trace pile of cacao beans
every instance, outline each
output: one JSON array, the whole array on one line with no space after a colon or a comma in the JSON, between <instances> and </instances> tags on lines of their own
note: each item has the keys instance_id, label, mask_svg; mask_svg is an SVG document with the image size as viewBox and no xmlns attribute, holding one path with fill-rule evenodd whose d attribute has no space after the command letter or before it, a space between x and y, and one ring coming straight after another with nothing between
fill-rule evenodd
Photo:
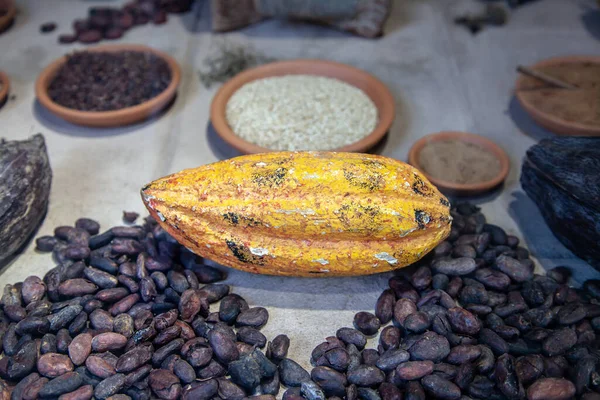
<instances>
[{"instance_id":1,"label":"pile of cacao beans","mask_svg":"<svg viewBox=\"0 0 600 400\"><path fill-rule=\"evenodd\" d=\"M117 226L100 233L99 223L82 217L74 225L55 228L54 235L37 238L37 250L51 253L57 265L42 278L33 276L3 289L0 318L0 398L23 399L49 398L68 399L173 399L274 400L284 385L283 400L520 399L600 399L600 380L597 332L600 328L600 281L587 281L580 290L568 286L569 268L557 267L543 276L535 274L527 250L519 246L519 239L488 223L478 207L462 203L452 210L454 221L450 237L414 267L411 275L398 270L376 303L375 312L357 312L352 327L343 327L312 351L310 358L313 368L310 372L286 356L291 340L282 334L269 341L260 331L269 318L266 308L252 307L226 285L217 283L226 277L223 271L207 264L179 244L149 217L140 225ZM123 220L133 224L137 215L126 212ZM369 348L368 343L378 340L377 348Z\"/></svg>"}]
</instances>

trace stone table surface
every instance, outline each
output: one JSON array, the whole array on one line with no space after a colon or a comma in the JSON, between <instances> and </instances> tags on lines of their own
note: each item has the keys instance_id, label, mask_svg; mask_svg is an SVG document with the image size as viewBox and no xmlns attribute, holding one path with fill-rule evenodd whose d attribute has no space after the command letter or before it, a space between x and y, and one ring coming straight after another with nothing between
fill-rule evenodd
<instances>
[{"instance_id":1,"label":"stone table surface","mask_svg":"<svg viewBox=\"0 0 600 400\"><path fill-rule=\"evenodd\" d=\"M19 15L13 27L0 36L0 68L12 78L11 99L0 110L0 136L10 139L24 139L39 131L45 135L54 176L48 213L38 234L51 234L55 226L73 224L77 217L86 216L98 220L104 228L120 224L122 210L145 212L139 194L140 186L163 175L237 155L218 139L209 124L209 106L217 87L206 89L200 84L197 73L206 55L223 37L232 42L249 45L273 58L322 58L346 63L367 70L388 85L395 97L398 115L379 153L405 161L411 144L424 135L443 130L470 131L491 138L508 151L512 167L503 189L478 200L489 220L518 236L534 255L538 270L564 264L576 268L575 284L599 274L565 248L552 235L532 202L519 187L520 164L527 148L552 134L534 125L517 104L512 94L517 64L529 64L543 58L571 54L597 54L600 42L600 16L594 0L544 0L532 2L512 12L507 26L487 29L474 36L451 22L457 14L482 8L482 3L471 0L396 0L383 37L372 41L322 27L272 20L224 36L210 33L210 12L207 1L198 3L195 11L182 16L171 16L167 24L159 27L149 25L133 29L117 42L146 44L173 55L181 65L184 74L174 106L150 121L120 129L92 129L70 125L47 112L35 101L34 82L41 69L53 60L81 46L57 44L57 34L70 32L71 20L85 16L87 7L94 4L116 4L120 1L19 0ZM228 283L252 305L267 306L271 319L263 331L270 339L280 332L291 336L290 356L308 368L311 349L342 326L351 326L354 313L360 310L372 311L377 297L385 287L389 274L354 278L300 279L260 276L229 270ZM19 281L32 274L42 275L55 265L49 255L36 252L33 244L1 271L0 286ZM56 33L40 35L39 25L50 20L59 24Z\"/></svg>"}]
</instances>

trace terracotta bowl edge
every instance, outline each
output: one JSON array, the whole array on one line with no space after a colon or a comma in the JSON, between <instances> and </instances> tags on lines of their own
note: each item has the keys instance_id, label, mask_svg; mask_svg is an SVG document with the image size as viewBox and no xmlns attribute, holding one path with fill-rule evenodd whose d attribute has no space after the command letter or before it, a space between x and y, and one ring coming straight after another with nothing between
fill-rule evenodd
<instances>
[{"instance_id":1,"label":"terracotta bowl edge","mask_svg":"<svg viewBox=\"0 0 600 400\"><path fill-rule=\"evenodd\" d=\"M510 161L505 151L498 144L483 136L467 132L453 131L442 131L424 136L415 142L411 147L409 151L409 164L420 170L434 185L442 189L456 193L474 194L485 192L494 188L501 184L507 178L510 168ZM496 177L488 181L484 182L469 184L462 184L445 181L433 177L422 170L418 160L418 156L423 148L428 144L434 141L446 140L451 139L465 140L483 146L494 154L500 163L500 171Z\"/></svg>"}]
</instances>

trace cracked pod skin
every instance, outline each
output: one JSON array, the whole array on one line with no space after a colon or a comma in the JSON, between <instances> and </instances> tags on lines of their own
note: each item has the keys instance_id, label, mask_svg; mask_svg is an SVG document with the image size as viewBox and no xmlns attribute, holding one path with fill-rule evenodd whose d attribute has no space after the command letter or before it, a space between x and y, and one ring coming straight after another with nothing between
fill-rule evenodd
<instances>
[{"instance_id":1,"label":"cracked pod skin","mask_svg":"<svg viewBox=\"0 0 600 400\"><path fill-rule=\"evenodd\" d=\"M449 202L419 171L405 163L381 156L352 153L320 152L274 152L243 156L179 172L154 181L142 189L142 199L151 214L168 233L195 253L218 263L253 273L294 276L349 276L373 274L406 266L419 260L449 235L451 224Z\"/></svg>"}]
</instances>

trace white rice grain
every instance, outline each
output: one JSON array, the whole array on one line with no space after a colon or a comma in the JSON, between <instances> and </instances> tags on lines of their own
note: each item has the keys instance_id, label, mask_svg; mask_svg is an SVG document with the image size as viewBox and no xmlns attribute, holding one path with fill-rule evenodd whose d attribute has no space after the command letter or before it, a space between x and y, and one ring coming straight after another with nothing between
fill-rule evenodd
<instances>
[{"instance_id":1,"label":"white rice grain","mask_svg":"<svg viewBox=\"0 0 600 400\"><path fill-rule=\"evenodd\" d=\"M257 145L274 150L332 150L362 139L373 131L377 123L378 118L376 106L362 90L336 79L310 75L287 75L256 80L244 85L233 94L226 105L226 119L235 134L248 141Z\"/></svg>"}]
</instances>

